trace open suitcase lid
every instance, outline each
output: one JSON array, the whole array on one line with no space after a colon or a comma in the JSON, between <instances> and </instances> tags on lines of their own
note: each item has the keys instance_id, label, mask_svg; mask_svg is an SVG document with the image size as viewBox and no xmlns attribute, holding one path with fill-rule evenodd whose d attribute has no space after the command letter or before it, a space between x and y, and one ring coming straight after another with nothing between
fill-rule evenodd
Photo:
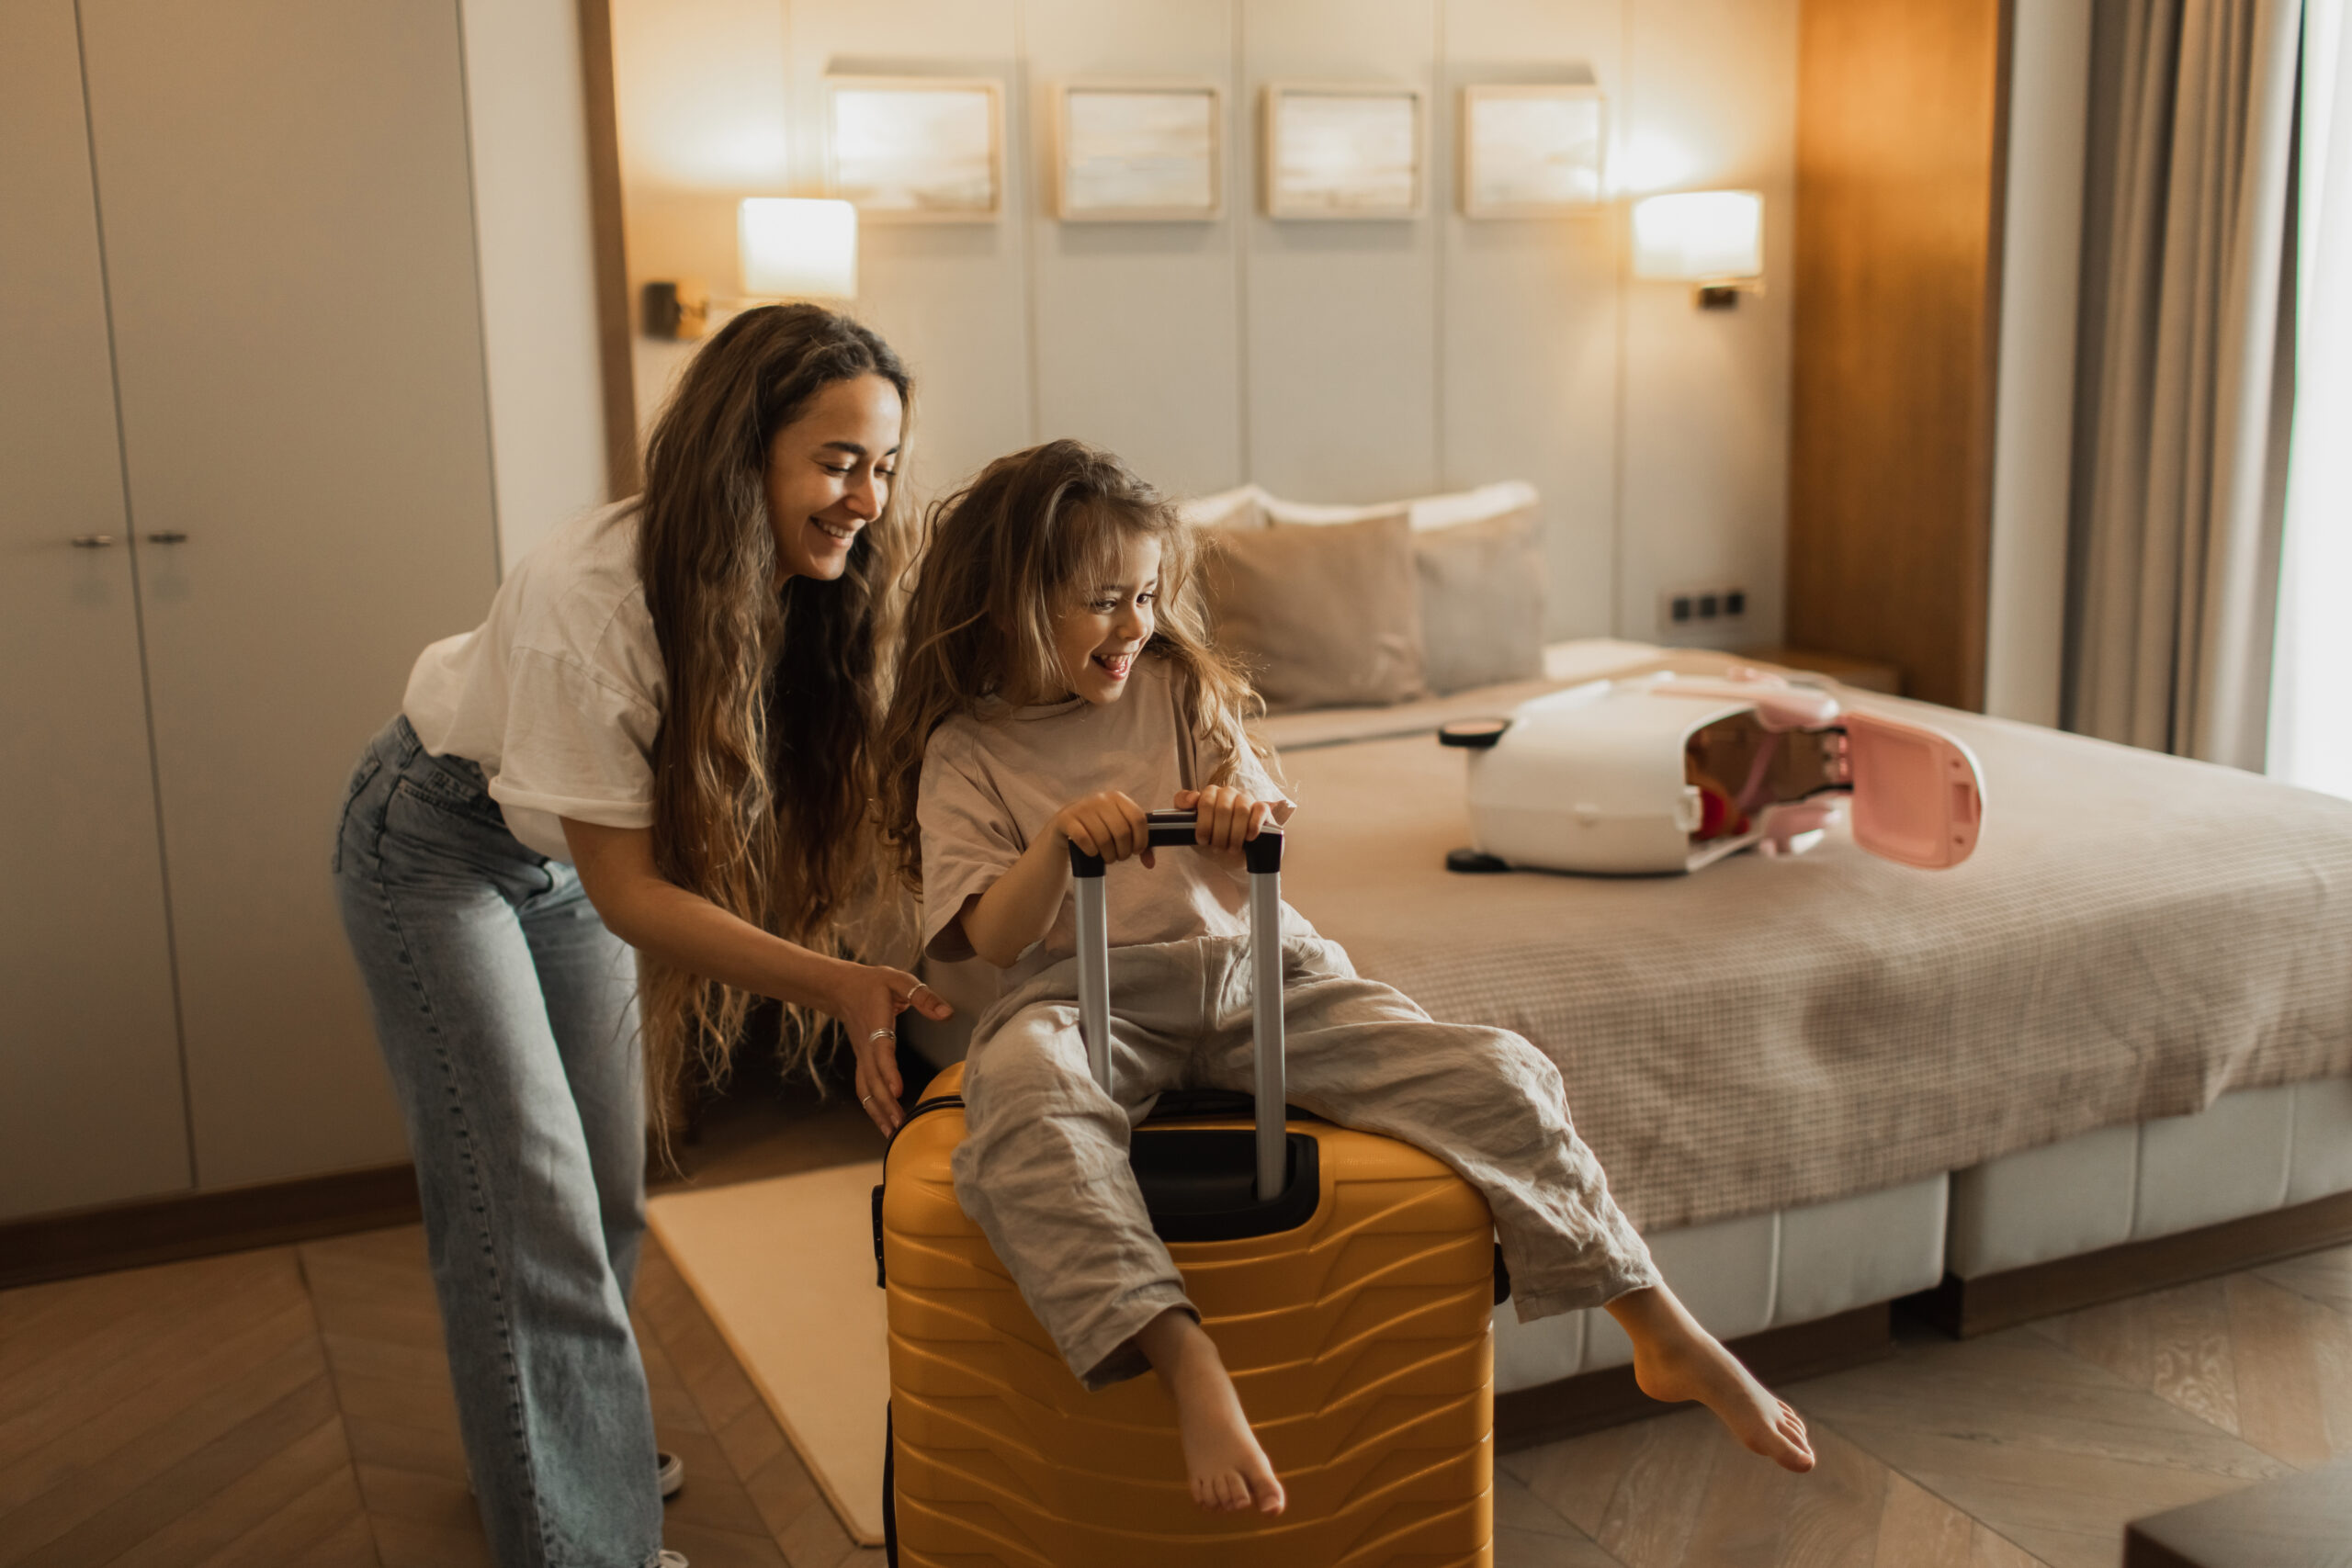
<instances>
[{"instance_id":1,"label":"open suitcase lid","mask_svg":"<svg viewBox=\"0 0 2352 1568\"><path fill-rule=\"evenodd\" d=\"M1975 853L1975 833L1985 819L1985 789L1972 750L1941 729L1852 709L1816 686L1798 686L1760 670L1736 670L1726 678L1651 677L1643 685L1666 696L1752 703L1758 721L1772 731L1842 731L1845 748L1839 780L1849 791L1847 821L1857 845L1883 860L1924 870L1947 870ZM1799 802L1775 807L1788 814L1785 829L1814 821L1821 808Z\"/></svg>"},{"instance_id":2,"label":"open suitcase lid","mask_svg":"<svg viewBox=\"0 0 2352 1568\"><path fill-rule=\"evenodd\" d=\"M1842 780L1850 791L1848 818L1854 842L1869 853L1919 869L1946 869L1966 862L1975 848L1983 816L1982 773L1966 744L1938 729L1845 707L1833 694L1758 671L1741 671L1723 679L1653 679L1649 689L1675 696L1719 700L1736 697L1752 703L1758 720L1770 731L1835 729L1844 734Z\"/></svg>"},{"instance_id":3,"label":"open suitcase lid","mask_svg":"<svg viewBox=\"0 0 2352 1568\"><path fill-rule=\"evenodd\" d=\"M1870 853L1921 869L1944 869L1959 864L1973 852L1983 816L1982 779L1972 751L1959 739L1931 728L1849 709L1837 720L1844 731L1851 793L1849 821L1854 840Z\"/></svg>"},{"instance_id":4,"label":"open suitcase lid","mask_svg":"<svg viewBox=\"0 0 2352 1568\"><path fill-rule=\"evenodd\" d=\"M1755 843L1770 853L1796 853L1843 815L1856 846L1875 856L1919 869L1947 869L1967 861L1976 845L1984 812L1980 771L1965 743L1929 726L1846 708L1834 693L1761 671L1736 671L1724 677L1650 676L1571 687L1523 704L1510 716L1442 725L1439 742L1492 755L1470 769L1471 806L1478 837L1476 860L1555 870L1613 873L1694 870ZM1777 799L1756 808L1752 830L1700 840L1700 793L1684 773L1684 744L1709 723L1747 713L1771 735L1812 738L1803 755L1818 758L1818 773L1802 764Z\"/></svg>"}]
</instances>

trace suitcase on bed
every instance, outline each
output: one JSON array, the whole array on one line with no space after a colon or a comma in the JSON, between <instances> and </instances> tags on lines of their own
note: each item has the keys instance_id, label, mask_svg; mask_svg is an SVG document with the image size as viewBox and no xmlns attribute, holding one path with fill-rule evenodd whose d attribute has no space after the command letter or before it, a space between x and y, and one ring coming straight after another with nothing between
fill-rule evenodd
<instances>
[{"instance_id":1,"label":"suitcase on bed","mask_svg":"<svg viewBox=\"0 0 2352 1568\"><path fill-rule=\"evenodd\" d=\"M1490 1564L1493 1518L1491 1307L1506 1293L1485 1201L1435 1157L1398 1142L1284 1112L1279 904L1280 832L1269 829L1250 845L1257 1059L1253 1118L1248 1097L1163 1096L1180 1103L1136 1131L1130 1156L1149 1207L1289 1497L1283 1516L1203 1513L1191 1499L1170 1400L1153 1374L1090 1394L1071 1373L954 1192L949 1159L964 1131L959 1064L934 1079L892 1141L874 1205L877 1265L887 1291L891 1398L883 1499L891 1562L915 1568L1216 1565L1220 1568ZM1098 1079L1109 1074L1103 863L1076 850L1081 1025ZM1192 813L1152 813L1154 845L1192 843Z\"/></svg>"}]
</instances>

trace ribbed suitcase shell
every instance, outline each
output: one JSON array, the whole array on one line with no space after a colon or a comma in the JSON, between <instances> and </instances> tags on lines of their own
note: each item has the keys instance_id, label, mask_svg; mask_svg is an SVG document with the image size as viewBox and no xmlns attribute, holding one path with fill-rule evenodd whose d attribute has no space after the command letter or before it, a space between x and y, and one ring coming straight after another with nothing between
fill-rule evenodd
<instances>
[{"instance_id":1,"label":"ribbed suitcase shell","mask_svg":"<svg viewBox=\"0 0 2352 1568\"><path fill-rule=\"evenodd\" d=\"M1492 1228L1484 1200L1438 1160L1406 1144L1317 1122L1288 1123L1319 1143L1320 1201L1306 1224L1268 1236L1170 1247L1290 1499L1283 1517L1202 1513L1191 1500L1169 1397L1150 1374L1091 1394L1075 1379L955 1195L949 1164L966 1119L956 1107L915 1117L890 1145L881 1216L889 1334L898 1562L910 1568L1216 1565L1220 1568L1484 1566L1492 1562ZM930 1086L925 1100L958 1091L960 1066ZM1201 1121L1200 1128L1247 1128L1242 1121Z\"/></svg>"}]
</instances>

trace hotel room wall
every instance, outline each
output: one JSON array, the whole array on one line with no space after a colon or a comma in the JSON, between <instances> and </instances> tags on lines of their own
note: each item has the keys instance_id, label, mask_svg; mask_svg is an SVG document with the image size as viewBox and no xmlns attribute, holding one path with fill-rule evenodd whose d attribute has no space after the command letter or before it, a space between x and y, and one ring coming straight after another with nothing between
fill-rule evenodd
<instances>
[{"instance_id":1,"label":"hotel room wall","mask_svg":"<svg viewBox=\"0 0 2352 1568\"><path fill-rule=\"evenodd\" d=\"M1737 583L1751 593L1745 638L1770 642L1781 631L1789 363L1788 213L1794 176L1795 0L1131 0L1115 7L1064 0L613 0L616 69L632 292L650 277L700 276L722 298L737 290L732 204L742 196L821 192L823 79L830 72L994 76L1007 85L1007 217L997 224L865 224L858 310L908 355L921 379L916 492L935 494L992 457L1052 434L1112 445L1168 489L1196 493L1251 479L1299 500L1368 501L1524 477L1544 494L1555 635L1654 635L1659 588ZM1729 312L1694 310L1688 287L1629 278L1623 202L1572 220L1473 223L1458 214L1458 89L1471 81L1584 79L1610 94L1617 179L1629 193L1739 185L1766 192L1768 291ZM1063 224L1050 217L1050 90L1059 80L1101 75L1196 76L1227 91L1225 215L1209 223ZM1275 222L1258 212L1258 91L1267 80L1301 79L1411 82L1430 93L1423 216L1408 222ZM637 396L649 418L691 347L636 339Z\"/></svg>"},{"instance_id":2,"label":"hotel room wall","mask_svg":"<svg viewBox=\"0 0 2352 1568\"><path fill-rule=\"evenodd\" d=\"M564 518L606 499L594 253L590 239L590 190L576 0L475 0L460 8L486 391L493 452L492 474L501 563L509 567Z\"/></svg>"},{"instance_id":3,"label":"hotel room wall","mask_svg":"<svg viewBox=\"0 0 2352 1568\"><path fill-rule=\"evenodd\" d=\"M2057 727L2063 671L2078 292L2091 50L2091 0L2013 0L1999 338L1987 613L1985 710L1998 716Z\"/></svg>"}]
</instances>

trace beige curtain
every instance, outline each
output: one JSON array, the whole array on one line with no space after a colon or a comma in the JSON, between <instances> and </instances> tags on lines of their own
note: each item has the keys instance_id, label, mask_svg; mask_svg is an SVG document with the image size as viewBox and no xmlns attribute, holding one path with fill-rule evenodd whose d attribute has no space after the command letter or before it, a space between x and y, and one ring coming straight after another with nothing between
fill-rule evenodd
<instances>
[{"instance_id":1,"label":"beige curtain","mask_svg":"<svg viewBox=\"0 0 2352 1568\"><path fill-rule=\"evenodd\" d=\"M2258 770L2264 759L2291 378L2291 289L2286 284L2300 0L2103 0L2098 6L2084 279L2085 314L2070 596L2068 727L2098 737Z\"/></svg>"}]
</instances>

